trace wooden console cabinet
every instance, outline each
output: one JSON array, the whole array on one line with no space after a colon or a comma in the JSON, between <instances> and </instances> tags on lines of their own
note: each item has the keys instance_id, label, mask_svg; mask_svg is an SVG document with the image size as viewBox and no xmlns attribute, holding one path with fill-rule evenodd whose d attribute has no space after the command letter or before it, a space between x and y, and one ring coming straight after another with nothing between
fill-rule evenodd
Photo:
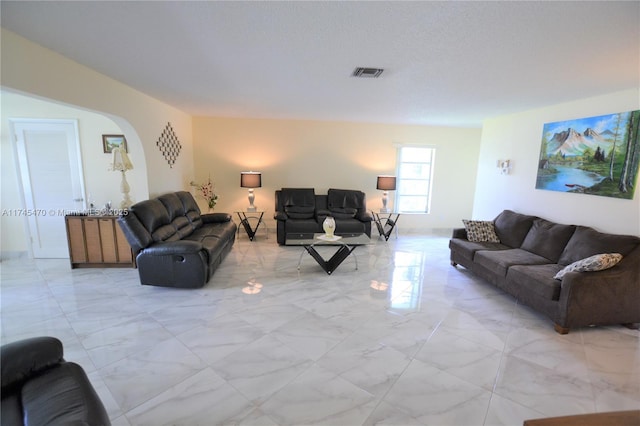
<instances>
[{"instance_id":1,"label":"wooden console cabinet","mask_svg":"<svg viewBox=\"0 0 640 426\"><path fill-rule=\"evenodd\" d=\"M128 267L135 267L135 259L131 249L120 227L116 222L117 216L77 216L67 215L65 219L70 258L71 268L79 268Z\"/></svg>"}]
</instances>

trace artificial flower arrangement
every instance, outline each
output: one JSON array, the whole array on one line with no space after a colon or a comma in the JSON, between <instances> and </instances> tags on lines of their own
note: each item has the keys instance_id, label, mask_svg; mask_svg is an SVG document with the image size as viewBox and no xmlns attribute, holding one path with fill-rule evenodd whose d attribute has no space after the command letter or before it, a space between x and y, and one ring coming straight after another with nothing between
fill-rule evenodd
<instances>
[{"instance_id":1,"label":"artificial flower arrangement","mask_svg":"<svg viewBox=\"0 0 640 426\"><path fill-rule=\"evenodd\" d=\"M215 207L218 197L218 196L215 192L215 187L212 182L210 176L207 181L202 184L192 181L191 180L190 185L194 187L199 191L199 195L207 201L208 206L211 210Z\"/></svg>"}]
</instances>

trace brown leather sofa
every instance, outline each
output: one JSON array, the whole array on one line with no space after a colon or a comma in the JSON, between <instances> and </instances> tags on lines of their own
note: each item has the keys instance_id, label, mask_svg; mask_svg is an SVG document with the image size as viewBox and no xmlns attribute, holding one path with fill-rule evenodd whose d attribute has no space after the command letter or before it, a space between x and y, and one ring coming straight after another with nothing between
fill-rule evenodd
<instances>
[{"instance_id":1,"label":"brown leather sofa","mask_svg":"<svg viewBox=\"0 0 640 426\"><path fill-rule=\"evenodd\" d=\"M335 233L338 235L348 233L364 233L370 237L372 216L366 209L366 197L364 192L357 190L329 189L326 195L322 194L315 194L314 188L284 188L275 192L275 211L274 218L277 222L277 242L281 245L285 244L287 234L301 234L320 233L324 232L322 226L323 222L327 216L332 216L336 223Z\"/></svg>"},{"instance_id":2,"label":"brown leather sofa","mask_svg":"<svg viewBox=\"0 0 640 426\"><path fill-rule=\"evenodd\" d=\"M110 420L104 407L83 369L76 363L64 361L62 343L54 337L37 337L6 344L1 347L0 359L2 376L1 401L1 422L2 426L25 425L92 425L101 426L110 425Z\"/></svg>"},{"instance_id":3,"label":"brown leather sofa","mask_svg":"<svg viewBox=\"0 0 640 426\"><path fill-rule=\"evenodd\" d=\"M553 321L557 332L564 335L572 328L594 325L606 325L623 324L635 328L640 318L640 238L628 235L618 235L602 233L588 227L554 223L541 218L505 210L492 221L500 242L472 242L468 240L466 228L455 229L449 243L451 264L455 266L459 264L515 297L522 303L543 313ZM623 255L622 260L610 269L587 272L568 272L561 280L553 278L557 273L574 262L602 253L619 253Z\"/></svg>"},{"instance_id":4,"label":"brown leather sofa","mask_svg":"<svg viewBox=\"0 0 640 426\"><path fill-rule=\"evenodd\" d=\"M237 227L231 219L231 215L226 213L202 214L191 192L179 191L134 204L127 212L118 218L118 222L134 252L139 273L141 284L157 286L187 288L200 288L206 284L222 261L234 245Z\"/></svg>"}]
</instances>

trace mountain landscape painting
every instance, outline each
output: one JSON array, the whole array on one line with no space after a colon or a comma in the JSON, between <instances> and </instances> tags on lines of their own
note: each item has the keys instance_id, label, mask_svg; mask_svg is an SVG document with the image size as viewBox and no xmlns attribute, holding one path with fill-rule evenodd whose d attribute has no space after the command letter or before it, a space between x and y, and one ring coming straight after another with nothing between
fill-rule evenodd
<instances>
[{"instance_id":1,"label":"mountain landscape painting","mask_svg":"<svg viewBox=\"0 0 640 426\"><path fill-rule=\"evenodd\" d=\"M639 171L640 157L640 110L544 124L536 184L536 189L578 193L628 199L633 199Z\"/></svg>"}]
</instances>

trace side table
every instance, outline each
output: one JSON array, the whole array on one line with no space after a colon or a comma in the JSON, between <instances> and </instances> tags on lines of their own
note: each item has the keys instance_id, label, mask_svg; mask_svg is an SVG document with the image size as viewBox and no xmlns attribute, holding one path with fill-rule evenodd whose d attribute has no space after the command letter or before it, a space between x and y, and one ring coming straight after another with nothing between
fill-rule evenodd
<instances>
[{"instance_id":1,"label":"side table","mask_svg":"<svg viewBox=\"0 0 640 426\"><path fill-rule=\"evenodd\" d=\"M396 212L385 213L381 213L372 211L372 215L380 236L384 237L387 242L391 234L395 230L397 240L398 234L397 222L401 214Z\"/></svg>"},{"instance_id":2,"label":"side table","mask_svg":"<svg viewBox=\"0 0 640 426\"><path fill-rule=\"evenodd\" d=\"M259 227L262 222L265 232L266 239L268 237L268 231L266 225L263 220L264 211L249 212L241 211L235 211L240 221L240 225L243 227L249 237L250 241L253 241L257 233ZM251 220L255 220L255 227L256 228L252 227ZM240 231L240 226L238 228L238 234Z\"/></svg>"}]
</instances>

